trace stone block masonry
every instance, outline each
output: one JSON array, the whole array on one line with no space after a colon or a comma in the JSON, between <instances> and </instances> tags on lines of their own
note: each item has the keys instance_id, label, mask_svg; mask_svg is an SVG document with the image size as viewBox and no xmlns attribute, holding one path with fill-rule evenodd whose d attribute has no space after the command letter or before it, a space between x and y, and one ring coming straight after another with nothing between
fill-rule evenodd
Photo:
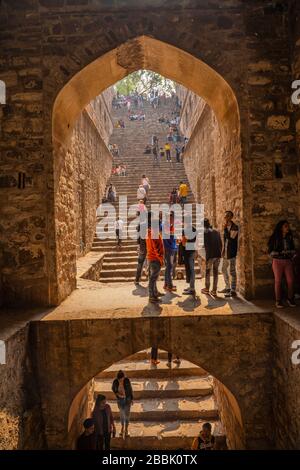
<instances>
[{"instance_id":1,"label":"stone block masonry","mask_svg":"<svg viewBox=\"0 0 300 470\"><path fill-rule=\"evenodd\" d=\"M239 129L230 137L224 132L227 142L223 162L228 172L227 161L233 164L232 179L238 186L231 184L226 196L231 207L239 209L245 244L239 259L243 265L242 291L249 296L266 294L272 282L272 275L267 263L266 240L278 219L288 217L294 230L299 230L298 160L297 109L290 105L291 84L299 68L298 51L299 33L297 1L282 2L282 8L267 6L265 1L245 2L234 0L227 3L217 1L198 4L191 0L185 2L175 1L171 6L162 0L153 5L149 2L90 2L54 2L49 1L11 2L3 0L0 8L1 43L0 78L7 82L7 104L1 107L1 128L0 221L3 295L6 304L13 304L17 301L36 304L59 303L75 286L75 267L76 249L70 248L62 255L66 245L59 246L60 230L64 225L63 218L74 227L75 215L72 207L70 217L56 213L61 203L58 188L57 170L65 158L64 152L53 148L52 132L53 106L57 97L67 84L74 83L73 94L63 110L66 129L73 130L72 105L83 109L91 99L128 73L147 66L180 82L195 92L202 87L202 97L212 104L215 113L223 122L223 127L232 120L232 104L228 106L230 93L219 85L216 77L228 84L236 99L239 112ZM98 71L75 86L75 78L80 79L86 67L103 57L107 57ZM158 56L152 58L154 44L144 53L145 37L161 41ZM211 67L193 77L194 66L187 66L192 57ZM174 58L174 48L187 53L181 61ZM276 164L280 158L282 178L276 176ZM240 142L241 158L236 156ZM214 81L209 73L209 69L215 72ZM87 102L84 97L93 91Z\"/></svg>"}]
</instances>

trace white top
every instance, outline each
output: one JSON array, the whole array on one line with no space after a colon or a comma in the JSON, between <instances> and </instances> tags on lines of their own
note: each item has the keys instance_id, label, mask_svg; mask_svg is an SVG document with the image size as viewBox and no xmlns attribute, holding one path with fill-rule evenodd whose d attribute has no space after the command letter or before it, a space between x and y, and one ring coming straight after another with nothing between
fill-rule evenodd
<instances>
[{"instance_id":1,"label":"white top","mask_svg":"<svg viewBox=\"0 0 300 470\"><path fill-rule=\"evenodd\" d=\"M143 187L139 187L137 191L137 199L144 199L146 195L146 191Z\"/></svg>"},{"instance_id":2,"label":"white top","mask_svg":"<svg viewBox=\"0 0 300 470\"><path fill-rule=\"evenodd\" d=\"M149 187L149 180L146 176L146 178L142 178L142 182L143 186L148 185Z\"/></svg>"},{"instance_id":3,"label":"white top","mask_svg":"<svg viewBox=\"0 0 300 470\"><path fill-rule=\"evenodd\" d=\"M123 230L124 223L123 221L119 219L120 220L116 220L114 224L115 230L117 230L117 229L121 231Z\"/></svg>"}]
</instances>

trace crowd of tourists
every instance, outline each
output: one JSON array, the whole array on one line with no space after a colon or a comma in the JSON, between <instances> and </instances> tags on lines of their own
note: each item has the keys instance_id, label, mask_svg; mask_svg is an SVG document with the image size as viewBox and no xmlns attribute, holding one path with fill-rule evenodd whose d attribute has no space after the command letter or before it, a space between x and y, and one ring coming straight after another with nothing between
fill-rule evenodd
<instances>
[{"instance_id":1,"label":"crowd of tourists","mask_svg":"<svg viewBox=\"0 0 300 470\"><path fill-rule=\"evenodd\" d=\"M98 394L90 417L84 420L83 424L84 430L82 434L78 437L76 448L78 450L88 450L109 451L111 447L111 438L116 436L116 426L111 406L107 403L106 396L102 394ZM131 381L121 369L112 383L112 390L115 396L120 415L120 420L121 428L119 433L119 437L126 439L130 437L129 431L130 413L134 397ZM193 441L191 448L193 450L213 450L215 446L215 438L212 434L212 428L209 422L203 424L198 436Z\"/></svg>"}]
</instances>

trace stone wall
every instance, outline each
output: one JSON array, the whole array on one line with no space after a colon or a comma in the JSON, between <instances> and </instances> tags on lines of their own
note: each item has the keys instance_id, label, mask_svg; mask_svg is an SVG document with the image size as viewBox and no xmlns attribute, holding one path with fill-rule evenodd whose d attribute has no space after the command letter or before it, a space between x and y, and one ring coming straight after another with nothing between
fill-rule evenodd
<instances>
[{"instance_id":1,"label":"stone wall","mask_svg":"<svg viewBox=\"0 0 300 470\"><path fill-rule=\"evenodd\" d=\"M91 416L92 409L94 404L94 380L91 380L77 395L73 401L70 408L69 417L69 423L68 427L69 431L69 445L71 449L76 449L76 444L78 437L84 431L83 424L85 419Z\"/></svg>"},{"instance_id":2,"label":"stone wall","mask_svg":"<svg viewBox=\"0 0 300 470\"><path fill-rule=\"evenodd\" d=\"M104 195L106 183L111 174L112 157L103 139L107 140L113 128L112 123L108 110L108 106L103 97L99 97L88 105L78 118L68 146L68 147L56 145L57 157L55 171L56 184L55 188L56 198L55 204L56 222L56 235L59 246L58 255L56 261L57 281L60 286L60 299L66 297L76 286L76 258L85 254L91 249L96 227L96 210Z\"/></svg>"},{"instance_id":3,"label":"stone wall","mask_svg":"<svg viewBox=\"0 0 300 470\"><path fill-rule=\"evenodd\" d=\"M70 168L72 172L73 188L74 200L73 204L74 210L74 227L70 227L69 232L69 239L75 234L75 243L77 256L83 255L90 251L95 232L96 220L96 210L104 194L107 180L111 174L112 158L102 138L92 120L93 116L89 107L87 110L83 112L78 121L73 133L70 151L67 156L70 161ZM110 130L106 129L105 139Z\"/></svg>"},{"instance_id":4,"label":"stone wall","mask_svg":"<svg viewBox=\"0 0 300 470\"><path fill-rule=\"evenodd\" d=\"M214 383L214 393L217 403L220 415L220 418L224 429L224 433L226 437L227 448L230 450L243 450L245 447L245 438L243 425L240 410L235 398L231 393L221 382L214 378L213 385Z\"/></svg>"},{"instance_id":5,"label":"stone wall","mask_svg":"<svg viewBox=\"0 0 300 470\"><path fill-rule=\"evenodd\" d=\"M261 312L257 314L187 316L143 318L139 317L127 318L123 316L106 319L99 319L89 310L83 319L72 319L68 314L68 320L49 320L32 323L38 366L38 374L41 394L43 398L43 415L45 422L45 433L49 449L70 447L68 432L69 410L74 399L90 379L114 363L154 344L164 350L176 350L179 356L203 368L219 380L232 392L239 406L245 435L245 449L266 448L272 445L272 434L269 429L273 429L271 401L271 342L272 316ZM59 403L56 396L60 397Z\"/></svg>"},{"instance_id":6,"label":"stone wall","mask_svg":"<svg viewBox=\"0 0 300 470\"><path fill-rule=\"evenodd\" d=\"M0 12L1 44L0 79L5 81L7 90L7 104L1 108L1 154L0 199L6 203L0 207L0 233L3 263L2 280L6 303L25 302L39 304L59 303L74 287L75 250L67 261L59 244L63 231L55 231L56 224L63 226L63 216L56 219L55 206L60 204L57 192L57 167L64 164L65 152L53 147L53 106L60 92L69 84L75 93L74 100L64 108L64 126L71 131L78 115L72 115L72 106L82 109L98 94L129 73L146 66L178 81L203 97L226 124L232 119L232 101L229 106L230 89L238 102L240 127L232 137L235 141L232 148L228 144L226 156L234 167L232 175L242 174L225 194L232 207L239 205L243 233L248 235L240 259L244 266L242 283L248 296L267 293L272 283L272 276L267 262L266 243L274 225L282 217L289 218L294 229L299 230L298 161L294 110L290 101L293 70L298 73L296 13L297 1L267 2L263 0L244 2L239 0L207 2L186 1L183 9L181 1L167 2L159 0L154 4L149 0L141 2L136 0L105 2L34 0L20 3L2 0ZM80 81L84 70L103 57L108 57L97 72L91 74L88 81ZM144 53L142 46L149 37L161 42L156 57L152 57L153 45ZM192 57L209 66L194 77L195 64L189 65ZM67 147L63 135L59 132L57 137L60 144ZM97 90L87 101L83 98L91 90ZM183 53L182 60L177 60L176 49ZM241 138L241 158L236 152ZM227 83L230 88L219 87Z\"/></svg>"},{"instance_id":7,"label":"stone wall","mask_svg":"<svg viewBox=\"0 0 300 470\"><path fill-rule=\"evenodd\" d=\"M35 379L34 372L34 367L28 341L29 335L29 327L25 326L6 340L6 364L0 365L0 450L27 449L39 449L44 448L44 439L43 424L40 406L40 401L38 391L38 385Z\"/></svg>"},{"instance_id":8,"label":"stone wall","mask_svg":"<svg viewBox=\"0 0 300 470\"><path fill-rule=\"evenodd\" d=\"M292 364L292 354L296 352L295 346L292 350L292 345L294 341L300 341L300 320L291 315L277 313L275 317L274 342L274 359L272 364L273 376L273 410L275 426L275 440L276 448L281 449L300 449L300 364ZM300 361L300 352L295 355Z\"/></svg>"}]
</instances>

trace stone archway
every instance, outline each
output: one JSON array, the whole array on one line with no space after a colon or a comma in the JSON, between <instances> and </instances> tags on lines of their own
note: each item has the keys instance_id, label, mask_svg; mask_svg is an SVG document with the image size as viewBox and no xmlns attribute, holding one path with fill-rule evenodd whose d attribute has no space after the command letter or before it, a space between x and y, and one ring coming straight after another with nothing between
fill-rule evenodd
<instances>
[{"instance_id":1,"label":"stone archway","mask_svg":"<svg viewBox=\"0 0 300 470\"><path fill-rule=\"evenodd\" d=\"M237 402L235 416L240 413L240 420L243 424L243 435L239 437L245 448L253 449L266 448L272 444L272 437L269 432L272 427L271 398L271 372L268 366L271 356L272 316L261 312L257 314L184 316L170 317L166 316L145 318L135 317L130 318L122 317L111 319L99 318L33 322L32 327L32 342L36 356L37 367L45 429L45 437L49 448L68 448L68 427L69 409L76 396L93 377L113 364L143 349L156 345L163 350L174 351L183 358L201 367L217 379L224 387L227 392L227 401Z\"/></svg>"},{"instance_id":2,"label":"stone archway","mask_svg":"<svg viewBox=\"0 0 300 470\"><path fill-rule=\"evenodd\" d=\"M164 363L167 359L168 352L160 349L158 356L161 364L158 368L150 365L150 351L145 349L126 357L100 372L77 393L70 406L68 416L68 448L76 449L76 440L82 431L83 421L91 415L97 394L104 394L115 413L115 397L111 389L114 380L118 370L124 370L127 376L132 380L133 386L134 402L138 401L134 414L133 425L138 420L138 428L135 427L134 440L130 439L130 449L149 449L158 444L158 449L170 449L170 444L190 448L194 437L199 431L199 418L211 421L217 433L218 444L224 444L225 430L226 434L227 447L231 450L236 449L244 449L245 443L244 427L239 404L228 388L202 368L180 356L181 364L171 367L166 367ZM171 421L177 429L177 443L171 444L169 437L176 437L169 434ZM143 425L147 429L148 423L152 429L151 435L147 431L144 439ZM168 441L159 442L162 432ZM120 442L115 442L117 449L124 447ZM149 399L157 402L150 407ZM186 382L190 382L190 387L186 388ZM177 354L176 349L173 353L173 359ZM190 406L185 407L186 400ZM153 421L157 425L153 429ZM220 439L220 430L223 434ZM225 423L221 425L223 418ZM178 429L182 423L183 427Z\"/></svg>"},{"instance_id":3,"label":"stone archway","mask_svg":"<svg viewBox=\"0 0 300 470\"><path fill-rule=\"evenodd\" d=\"M152 70L183 85L204 99L214 112L219 124L222 148L222 153L229 177L224 178L227 197L225 199L227 207L231 207L233 195L232 190L234 186L234 193L235 207L239 214L241 223L243 222L243 182L240 137L240 121L238 104L234 92L224 78L201 60L178 48L144 35L123 44L93 61L73 76L57 95L54 105L52 119L54 166L54 194L55 208L54 212L55 240L55 268L52 272L51 287L51 304L59 304L75 287L75 263L74 248L65 238L59 236L57 228L60 223L68 224L69 210L61 196L60 180L62 163L66 154L73 127L82 109L97 95L116 82L135 70L144 69ZM242 289L246 291L248 287L244 272L244 263L245 257L243 252L241 264L240 275ZM241 250L244 251L244 242L241 236ZM65 261L63 266L62 259L62 253Z\"/></svg>"}]
</instances>

